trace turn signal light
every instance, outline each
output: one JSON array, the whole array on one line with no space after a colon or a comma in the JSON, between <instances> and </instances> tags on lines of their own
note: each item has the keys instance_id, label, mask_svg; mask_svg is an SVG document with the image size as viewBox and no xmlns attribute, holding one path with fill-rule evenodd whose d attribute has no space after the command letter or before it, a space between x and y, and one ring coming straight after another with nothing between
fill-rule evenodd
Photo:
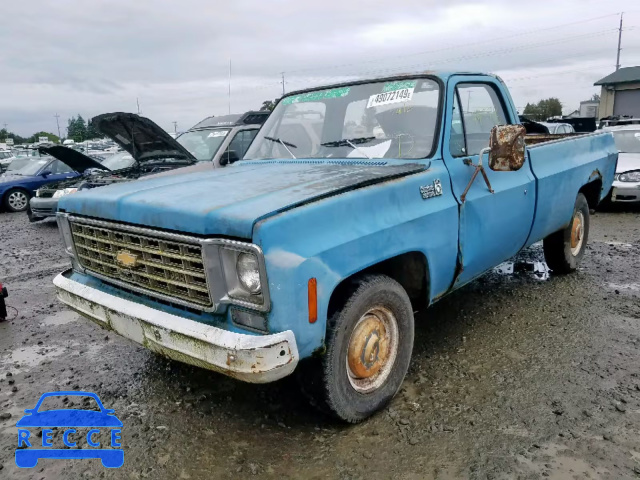
<instances>
[{"instance_id":1,"label":"turn signal light","mask_svg":"<svg viewBox=\"0 0 640 480\"><path fill-rule=\"evenodd\" d=\"M317 320L317 282L316 278L311 278L308 282L308 305L309 319L309 323L315 323Z\"/></svg>"}]
</instances>

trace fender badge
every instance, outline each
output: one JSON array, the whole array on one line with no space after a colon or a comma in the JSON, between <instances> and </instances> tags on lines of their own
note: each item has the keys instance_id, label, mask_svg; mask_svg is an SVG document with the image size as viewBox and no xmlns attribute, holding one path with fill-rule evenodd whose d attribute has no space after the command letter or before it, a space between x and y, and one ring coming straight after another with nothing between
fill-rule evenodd
<instances>
[{"instance_id":1,"label":"fender badge","mask_svg":"<svg viewBox=\"0 0 640 480\"><path fill-rule=\"evenodd\" d=\"M120 250L116 256L116 262L121 266L128 268L135 268L138 264L138 256L129 252L128 250Z\"/></svg>"},{"instance_id":2,"label":"fender badge","mask_svg":"<svg viewBox=\"0 0 640 480\"><path fill-rule=\"evenodd\" d=\"M431 185L420 186L420 192L423 199L426 199L442 195L442 187L440 179L435 179Z\"/></svg>"}]
</instances>

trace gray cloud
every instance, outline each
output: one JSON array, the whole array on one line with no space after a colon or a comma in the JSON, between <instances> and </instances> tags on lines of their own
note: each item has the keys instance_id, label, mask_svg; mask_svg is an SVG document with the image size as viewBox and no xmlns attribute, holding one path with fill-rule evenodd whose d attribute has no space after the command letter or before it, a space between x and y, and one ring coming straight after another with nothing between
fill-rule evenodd
<instances>
[{"instance_id":1,"label":"gray cloud","mask_svg":"<svg viewBox=\"0 0 640 480\"><path fill-rule=\"evenodd\" d=\"M8 123L10 129L24 135L40 130L56 131L54 114L58 112L65 127L67 118L78 113L88 117L107 111L135 111L138 97L144 114L169 130L174 119L185 129L207 115L227 113L228 61L232 60L232 111L259 107L263 100L277 97L281 93L280 72L285 71L287 91L357 77L430 69L495 71L507 81L517 106L549 96L558 96L569 111L598 91L591 84L614 69L617 36L615 12L626 10L623 64L630 65L640 61L640 39L632 27L640 24L640 15L633 0L601 1L568 0L562 3L538 0L535 10L530 2L497 0L437 1L400 0L390 3L359 0L318 2L241 0L233 2L195 0L140 2L125 0L93 1L69 0L63 1L32 0L3 6L4 17L12 19L0 31L2 73L0 77L0 123Z\"/></svg>"}]
</instances>

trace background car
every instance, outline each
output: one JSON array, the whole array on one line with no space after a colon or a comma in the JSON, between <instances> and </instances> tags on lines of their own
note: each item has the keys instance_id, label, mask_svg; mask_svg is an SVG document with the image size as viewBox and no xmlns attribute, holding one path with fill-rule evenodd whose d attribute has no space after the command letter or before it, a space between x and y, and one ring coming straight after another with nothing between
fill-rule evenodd
<instances>
[{"instance_id":1,"label":"background car","mask_svg":"<svg viewBox=\"0 0 640 480\"><path fill-rule=\"evenodd\" d=\"M7 172L0 176L0 203L8 212L18 212L27 210L30 197L34 195L36 190L43 185L66 179L77 177L79 173L73 170L73 168L60 161L49 156L31 157L19 158L13 161ZM14 162L18 168L14 169Z\"/></svg>"},{"instance_id":2,"label":"background car","mask_svg":"<svg viewBox=\"0 0 640 480\"><path fill-rule=\"evenodd\" d=\"M56 158L64 163L73 165L76 170L83 173L81 177L64 180L44 185L35 192L35 196L30 199L27 211L30 221L34 222L55 215L59 197L75 192L85 184L87 178L104 173L127 168L133 165L134 160L128 153L122 152L99 161L95 158L89 157L78 151L64 146L57 145L50 147L43 147L39 150Z\"/></svg>"},{"instance_id":3,"label":"background car","mask_svg":"<svg viewBox=\"0 0 640 480\"><path fill-rule=\"evenodd\" d=\"M610 127L605 127L603 130L612 132L619 154L615 177L612 188L610 198L612 202L620 202L635 203L640 202L640 125L626 125L628 126Z\"/></svg>"},{"instance_id":4,"label":"background car","mask_svg":"<svg viewBox=\"0 0 640 480\"><path fill-rule=\"evenodd\" d=\"M539 122L540 124L545 126L548 130L548 134L566 134L575 133L573 126L567 123L559 123L543 122Z\"/></svg>"},{"instance_id":5,"label":"background car","mask_svg":"<svg viewBox=\"0 0 640 480\"><path fill-rule=\"evenodd\" d=\"M12 151L6 150L0 150L0 173L4 172L15 158L16 158Z\"/></svg>"}]
</instances>

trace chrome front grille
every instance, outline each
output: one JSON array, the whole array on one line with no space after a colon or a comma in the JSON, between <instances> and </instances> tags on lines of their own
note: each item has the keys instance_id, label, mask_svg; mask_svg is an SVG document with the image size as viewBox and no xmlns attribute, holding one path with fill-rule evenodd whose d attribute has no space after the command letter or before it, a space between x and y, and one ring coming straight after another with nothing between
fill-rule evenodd
<instances>
[{"instance_id":1,"label":"chrome front grille","mask_svg":"<svg viewBox=\"0 0 640 480\"><path fill-rule=\"evenodd\" d=\"M71 221L70 226L78 261L82 267L91 272L143 289L160 294L164 297L174 298L195 306L211 307L213 303L207 283L201 245L187 243L120 230L115 226L99 226Z\"/></svg>"}]
</instances>

